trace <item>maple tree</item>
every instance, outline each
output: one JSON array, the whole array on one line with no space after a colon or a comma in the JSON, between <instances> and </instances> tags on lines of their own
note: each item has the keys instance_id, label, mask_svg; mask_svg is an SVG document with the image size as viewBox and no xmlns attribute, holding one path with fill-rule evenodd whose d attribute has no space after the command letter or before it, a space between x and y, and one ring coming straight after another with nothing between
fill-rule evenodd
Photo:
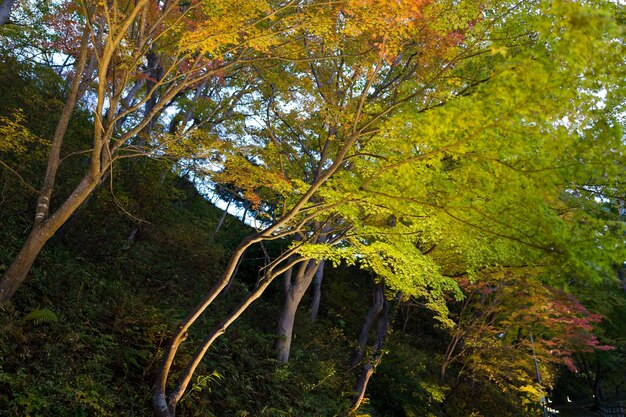
<instances>
[{"instance_id":1,"label":"maple tree","mask_svg":"<svg viewBox=\"0 0 626 417\"><path fill-rule=\"evenodd\" d=\"M200 95L213 93L214 109L209 115L213 122L237 102L233 99L217 100L215 90L223 88L222 79L227 72L243 61L258 59L257 52L284 41L282 33L299 23L277 18L294 10L292 2L285 5L251 2L243 9L238 2L222 3L217 8L207 2L195 3L182 7L174 2L159 3L141 0L136 2L116 2L112 4L66 2L59 5L56 18L48 16L54 37L42 41L43 45L74 59L73 70L65 72L68 85L67 96L51 143L46 171L40 188L33 227L13 262L0 280L0 302L7 302L23 282L32 264L44 245L106 177L111 174L111 166L118 159L139 156L159 157L169 153L176 156L205 153L211 139L190 135L192 112L183 107L182 120L176 119L173 127L166 110L192 97L198 99ZM54 185L61 160L62 145L72 113L82 100L91 108L94 125L93 143L85 151L89 156L89 168L69 196L60 197L52 211ZM268 21L282 22L268 25Z\"/></svg>"},{"instance_id":2,"label":"maple tree","mask_svg":"<svg viewBox=\"0 0 626 417\"><path fill-rule=\"evenodd\" d=\"M564 195L571 184L589 175L607 156L620 158L621 140L616 130L598 130L586 138L587 128L608 115L595 112L598 91L616 80L602 68L620 45L598 50L598 45L611 38L611 18L577 3L527 4L466 2L454 13L446 2L421 4L416 8L394 2L372 5L366 2L348 2L319 14L316 19L338 22L334 30L309 28L300 34L300 48L285 56L268 49L268 65L256 67L258 95L247 104L252 115L223 135L234 145L233 155L223 155L232 167L224 172L256 204L260 197L254 190L264 188L272 209L258 233L242 240L215 286L178 327L165 351L156 382L154 399L159 415L172 415L197 366L213 343L279 275L285 274L289 316L278 343L286 361L294 312L322 260L355 262L384 278L390 288L411 296L426 297L445 322L445 307L441 294L455 291L457 285L444 274L456 257L466 271L497 263L536 262L547 258L576 263L589 275L596 275L622 254L622 249L590 238L603 226L570 219L583 216ZM169 395L166 388L176 353L192 325L225 288L245 250L256 243L296 235L292 246L267 264L254 290L203 339ZM257 183L237 173L258 171ZM594 265L581 261L583 251ZM380 13L367 13L375 6ZM274 178L269 184L259 178Z\"/></svg>"},{"instance_id":3,"label":"maple tree","mask_svg":"<svg viewBox=\"0 0 626 417\"><path fill-rule=\"evenodd\" d=\"M437 60L436 53L417 64L416 53L406 58L404 64L395 67L387 63L388 53L397 53L401 42L417 33L427 42L448 39L447 32L422 29L416 23L430 24L428 19L418 19L415 10L396 10L397 3L381 4L381 10L388 8L390 13L406 13L409 25L389 26L388 17L372 16L368 5L355 3L326 8L316 18L324 24L303 32L301 41L304 47L296 50L294 56L278 58L277 64L257 71L267 70L260 76L261 92L265 95L256 106L262 106L266 117L259 129L249 128L258 141L251 146L248 136L241 138L241 146L235 146L236 151L245 150L252 156L245 158L233 157L231 161L252 167L251 159L264 161L255 169L271 173L279 180L272 183L271 188L279 200L274 206L273 221L257 234L245 239L235 252L224 274L210 293L182 323L166 350L155 388L155 404L163 415L173 411L199 362L215 339L264 291L274 278L297 266L296 281L290 288L299 288L295 306L318 268L319 262L297 253L307 244L328 247L339 242L350 226L339 220L331 208L337 204L324 202L316 195L335 173L343 169L350 152L357 142L372 135L363 125L373 118L365 112L367 104L388 99L385 95L400 90L401 82L393 81L375 97L368 98L369 91L382 76L383 70L391 78L397 70L402 77L412 74L418 65ZM166 385L173 359L189 327L225 287L244 251L254 243L299 234L298 243L266 265L263 278L252 293L203 341L173 390L166 398ZM282 119L281 103L300 102L304 108ZM249 185L237 180L242 168L226 170L238 187L245 190ZM377 29L375 39L359 28L366 24ZM297 115L306 115L293 123L301 132L291 132L289 119ZM300 152L311 158L301 167ZM319 79L327 64L329 73L324 75L333 81ZM315 84L319 92L308 93L308 87ZM321 236L328 236L324 245L319 245ZM323 29L330 24L333 30L327 33ZM331 90L342 92L343 96L332 94ZM312 64L312 58L319 58L320 68L315 60ZM412 32L402 34L411 26ZM337 90L335 82L342 84ZM296 82L305 76L304 82Z\"/></svg>"},{"instance_id":4,"label":"maple tree","mask_svg":"<svg viewBox=\"0 0 626 417\"><path fill-rule=\"evenodd\" d=\"M594 333L596 324L601 320L601 316L589 312L575 297L541 283L535 277L538 272L522 268L504 269L481 275L475 282L463 277L460 283L466 295L464 300L452 306L454 325L450 331L450 340L442 359L439 376L441 381L451 380L452 391L447 394L452 396L460 384L484 380L501 390L516 393L525 404L538 404L539 400L554 383L558 365L566 365L574 371L574 358L578 354L595 350L612 350L612 346L601 344ZM540 372L541 383L539 383L536 372ZM454 369L452 379L449 374L449 369ZM537 370L533 364L538 361Z\"/></svg>"}]
</instances>

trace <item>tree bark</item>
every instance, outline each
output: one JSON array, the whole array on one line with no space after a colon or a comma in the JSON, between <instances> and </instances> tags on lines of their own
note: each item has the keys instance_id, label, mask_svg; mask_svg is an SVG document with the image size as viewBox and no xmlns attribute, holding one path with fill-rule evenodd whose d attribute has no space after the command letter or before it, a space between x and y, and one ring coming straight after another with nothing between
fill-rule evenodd
<instances>
[{"instance_id":1,"label":"tree bark","mask_svg":"<svg viewBox=\"0 0 626 417\"><path fill-rule=\"evenodd\" d=\"M51 198L55 179L60 163L60 151L69 123L72 114L79 98L84 91L81 87L81 83L87 60L88 33L86 30L81 41L80 54L75 66L75 75L72 81L68 95L55 130L49 153L44 179L40 189L36 207L34 225L15 259L0 280L0 304L10 301L17 290L23 283L35 260L45 244L66 221L83 202L96 186L97 180L88 174L84 177L74 191L52 216L48 217ZM0 7L0 12L5 5L4 1Z\"/></svg>"},{"instance_id":2,"label":"tree bark","mask_svg":"<svg viewBox=\"0 0 626 417\"><path fill-rule=\"evenodd\" d=\"M147 68L146 74L148 75L146 82L147 91L151 91L162 78L163 74L163 69L160 63L160 56L152 49L146 54ZM156 93L154 93L149 96L144 105L144 118L150 119L144 127L141 134L138 136L137 145L141 147L146 146L148 138L153 128L155 122L154 118L149 116L153 111L158 101Z\"/></svg>"},{"instance_id":3,"label":"tree bark","mask_svg":"<svg viewBox=\"0 0 626 417\"><path fill-rule=\"evenodd\" d=\"M245 252L240 258L234 270L232 275L229 280L228 283L224 289L224 294L228 293L233 284L238 272L240 267L245 258Z\"/></svg>"},{"instance_id":4,"label":"tree bark","mask_svg":"<svg viewBox=\"0 0 626 417\"><path fill-rule=\"evenodd\" d=\"M0 4L0 25L3 25L9 22L9 19L10 13L15 2L15 0L3 0Z\"/></svg>"},{"instance_id":5,"label":"tree bark","mask_svg":"<svg viewBox=\"0 0 626 417\"><path fill-rule=\"evenodd\" d=\"M30 270L31 266L47 240L42 227L36 225L31 231L15 259L9 268L5 272L0 282L0 304L4 303L9 301L24 281L26 276Z\"/></svg>"},{"instance_id":6,"label":"tree bark","mask_svg":"<svg viewBox=\"0 0 626 417\"><path fill-rule=\"evenodd\" d=\"M312 323L316 320L321 299L321 286L323 279L325 262L322 258L319 262L317 269L313 278L313 288L311 298L309 319ZM315 228L321 228L321 232L317 242L319 244L327 242L329 237L329 234L331 230L331 226L328 224L323 225L318 222ZM316 175L319 175L319 169Z\"/></svg>"},{"instance_id":7,"label":"tree bark","mask_svg":"<svg viewBox=\"0 0 626 417\"><path fill-rule=\"evenodd\" d=\"M295 320L297 309L305 293L310 286L313 279L319 271L320 266L323 266L323 261L311 260L306 260L300 266L294 278L291 270L287 271L284 275L283 287L285 300L279 317L278 326L277 337L275 345L278 360L284 363L288 362L290 351L293 327ZM314 229L320 231L319 236L314 234L311 239L311 243L322 244L327 242L328 234L328 228L324 227L320 230L322 225L317 222Z\"/></svg>"},{"instance_id":8,"label":"tree bark","mask_svg":"<svg viewBox=\"0 0 626 417\"><path fill-rule=\"evenodd\" d=\"M366 363L363 367L358 379L355 389L356 393L351 409L350 414L354 413L361 405L365 396L366 389L370 379L374 372L374 367L371 363Z\"/></svg>"},{"instance_id":9,"label":"tree bark","mask_svg":"<svg viewBox=\"0 0 626 417\"><path fill-rule=\"evenodd\" d=\"M324 273L324 269L325 261L321 260L318 267L313 279L313 284L309 318L312 323L316 320L318 314L321 297L321 286L323 279Z\"/></svg>"},{"instance_id":10,"label":"tree bark","mask_svg":"<svg viewBox=\"0 0 626 417\"><path fill-rule=\"evenodd\" d=\"M302 263L299 268L294 279L292 279L292 271L290 270L284 274L284 300L283 307L279 315L277 337L275 347L277 354L277 358L281 363L286 363L289 359L293 328L297 309L303 296L310 285L319 265L317 261L310 260Z\"/></svg>"},{"instance_id":11,"label":"tree bark","mask_svg":"<svg viewBox=\"0 0 626 417\"><path fill-rule=\"evenodd\" d=\"M211 290L204 298L188 315L177 328L167 346L156 374L156 378L153 388L153 408L156 416L161 417L174 417L175 404L170 408L167 398L167 381L169 377L169 372L180 344L184 342L188 336L187 331L189 328L221 292L225 288L234 272L239 261L247 248L257 241L254 237L248 237L241 242L239 246L235 249L223 274Z\"/></svg>"},{"instance_id":12,"label":"tree bark","mask_svg":"<svg viewBox=\"0 0 626 417\"><path fill-rule=\"evenodd\" d=\"M81 87L81 83L86 65L87 59L89 32L85 31L81 40L80 54L75 66L75 74L71 84L70 89L56 127L48 157L45 176L40 189L35 216L35 224L42 222L47 217L52 194L56 177L60 164L60 153L64 138L68 128L70 119L78 100L84 91Z\"/></svg>"},{"instance_id":13,"label":"tree bark","mask_svg":"<svg viewBox=\"0 0 626 417\"><path fill-rule=\"evenodd\" d=\"M372 302L362 325L357 341L358 347L353 353L350 363L350 367L353 368L358 365L363 358L364 353L367 343L368 336L371 328L377 318L382 311L384 306L384 286L380 284L374 287L372 297Z\"/></svg>"},{"instance_id":14,"label":"tree bark","mask_svg":"<svg viewBox=\"0 0 626 417\"><path fill-rule=\"evenodd\" d=\"M295 317L299 303L299 294L289 293L285 295L285 299L279 317L278 324L277 337L275 345L277 359L282 363L287 363L289 359L291 343L293 334L293 328L295 320Z\"/></svg>"},{"instance_id":15,"label":"tree bark","mask_svg":"<svg viewBox=\"0 0 626 417\"><path fill-rule=\"evenodd\" d=\"M392 309L394 301L384 300L384 306L382 314L379 315L376 324L376 338L373 345L373 351L371 359L364 364L355 387L355 395L350 413L354 413L360 406L364 398L368 383L375 370L382 358L382 349L384 342L389 330Z\"/></svg>"},{"instance_id":16,"label":"tree bark","mask_svg":"<svg viewBox=\"0 0 626 417\"><path fill-rule=\"evenodd\" d=\"M248 212L250 208L250 203L246 202L244 202L244 211L241 220L241 222L245 224L246 217Z\"/></svg>"},{"instance_id":17,"label":"tree bark","mask_svg":"<svg viewBox=\"0 0 626 417\"><path fill-rule=\"evenodd\" d=\"M98 184L98 179L86 174L74 191L60 207L56 210L54 214L42 222L34 226L14 261L4 274L0 280L0 304L10 301L12 297L24 281L33 263L39 254L45 244L87 198Z\"/></svg>"},{"instance_id":18,"label":"tree bark","mask_svg":"<svg viewBox=\"0 0 626 417\"><path fill-rule=\"evenodd\" d=\"M178 403L182 397L197 367L209 348L215 341L220 336L225 333L226 329L256 300L259 298L274 279L276 275L271 275L265 277L257 286L255 290L239 304L237 308L228 315L226 319L219 324L203 341L179 378L174 388L171 393L167 396L165 389L168 373L163 374L164 370L168 372L177 349L187 336L180 338L174 338L172 342L175 346L166 352L166 355L158 372L157 381L153 389L153 406L156 417L175 417L175 411ZM186 330L193 321L187 320L187 326L184 330L186 335ZM197 311L194 314L200 315L201 311Z\"/></svg>"},{"instance_id":19,"label":"tree bark","mask_svg":"<svg viewBox=\"0 0 626 417\"><path fill-rule=\"evenodd\" d=\"M222 226L225 219L228 213L228 210L230 206L233 199L230 197L228 201L227 205L223 211L222 215L216 227L216 228L210 238L211 241L215 241L214 240Z\"/></svg>"}]
</instances>

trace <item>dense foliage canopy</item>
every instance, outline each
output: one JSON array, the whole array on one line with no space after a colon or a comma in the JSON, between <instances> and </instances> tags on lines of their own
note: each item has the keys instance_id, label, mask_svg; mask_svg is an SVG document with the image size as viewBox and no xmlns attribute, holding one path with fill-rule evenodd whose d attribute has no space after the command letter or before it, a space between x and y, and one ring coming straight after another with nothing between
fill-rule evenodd
<instances>
[{"instance_id":1,"label":"dense foliage canopy","mask_svg":"<svg viewBox=\"0 0 626 417\"><path fill-rule=\"evenodd\" d=\"M626 377L619 369L624 362L625 162L623 131L626 77L623 4L609 1L397 0L279 1L204 0L62 1L49 4L3 0L0 6L0 293L0 411L12 415L289 415L456 416L535 415L551 396L593 397L597 407L619 400ZM307 290L312 295L308 322L298 313ZM225 208L222 213L204 200L210 199ZM226 213L237 207L241 222Z\"/></svg>"}]
</instances>

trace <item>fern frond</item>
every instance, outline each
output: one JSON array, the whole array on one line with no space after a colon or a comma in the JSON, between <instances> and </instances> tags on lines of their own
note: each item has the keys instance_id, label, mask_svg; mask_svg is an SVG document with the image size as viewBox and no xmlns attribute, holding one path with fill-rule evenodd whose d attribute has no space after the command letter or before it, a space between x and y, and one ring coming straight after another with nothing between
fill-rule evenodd
<instances>
[{"instance_id":1,"label":"fern frond","mask_svg":"<svg viewBox=\"0 0 626 417\"><path fill-rule=\"evenodd\" d=\"M33 323L34 325L38 325L56 322L58 321L58 316L54 312L49 309L35 309L26 315L22 320L26 323Z\"/></svg>"}]
</instances>

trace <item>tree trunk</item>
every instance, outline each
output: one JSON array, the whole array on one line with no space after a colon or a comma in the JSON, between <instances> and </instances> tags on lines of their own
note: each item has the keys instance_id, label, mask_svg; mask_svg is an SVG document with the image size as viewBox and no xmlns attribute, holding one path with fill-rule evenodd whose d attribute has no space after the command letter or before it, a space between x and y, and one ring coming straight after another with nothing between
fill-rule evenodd
<instances>
[{"instance_id":1,"label":"tree trunk","mask_svg":"<svg viewBox=\"0 0 626 417\"><path fill-rule=\"evenodd\" d=\"M0 280L0 304L10 301L17 290L23 283L35 260L45 244L67 220L91 193L97 184L97 180L88 174L84 177L72 193L53 215L49 216L49 207L56 176L60 163L60 151L69 122L77 102L84 92L81 88L81 82L87 59L89 33L85 31L81 40L80 53L75 66L76 73L72 81L68 95L55 130L48 157L45 176L39 192L35 214L34 226L23 245L14 261L4 274ZM0 7L0 25L2 22L2 16L5 7L8 7L7 17L13 0L4 0Z\"/></svg>"},{"instance_id":2,"label":"tree trunk","mask_svg":"<svg viewBox=\"0 0 626 417\"><path fill-rule=\"evenodd\" d=\"M194 103L197 103L204 94L208 80L208 78L206 78L196 89L194 95ZM193 115L193 112L191 106L185 113L182 125L184 129L188 123L191 119Z\"/></svg>"},{"instance_id":3,"label":"tree trunk","mask_svg":"<svg viewBox=\"0 0 626 417\"><path fill-rule=\"evenodd\" d=\"M295 317L299 303L298 294L288 293L285 297L282 309L279 315L277 337L275 345L277 358L280 362L285 363L289 361L290 350L292 337L293 327L295 321Z\"/></svg>"},{"instance_id":4,"label":"tree trunk","mask_svg":"<svg viewBox=\"0 0 626 417\"><path fill-rule=\"evenodd\" d=\"M4 25L4 24L8 23L11 10L15 2L15 0L3 0L0 4L0 25Z\"/></svg>"},{"instance_id":5,"label":"tree trunk","mask_svg":"<svg viewBox=\"0 0 626 417\"><path fill-rule=\"evenodd\" d=\"M408 323L410 319L412 310L412 306L408 304L405 305L403 309L401 306L401 311L403 318L402 333L405 334Z\"/></svg>"},{"instance_id":6,"label":"tree trunk","mask_svg":"<svg viewBox=\"0 0 626 417\"><path fill-rule=\"evenodd\" d=\"M244 211L242 217L241 222L245 224L246 217L248 212L250 208L250 203L248 203L244 202Z\"/></svg>"},{"instance_id":7,"label":"tree trunk","mask_svg":"<svg viewBox=\"0 0 626 417\"><path fill-rule=\"evenodd\" d=\"M227 285L226 286L223 291L225 295L226 294L227 294L232 286L236 277L240 267L245 258L245 251L240 258L234 270L232 275L229 280Z\"/></svg>"},{"instance_id":8,"label":"tree trunk","mask_svg":"<svg viewBox=\"0 0 626 417\"><path fill-rule=\"evenodd\" d=\"M210 238L211 241L213 241L217 235L222 226L225 219L228 213L228 208L229 208L232 201L232 197L230 197L227 204L226 208L225 208L221 217L216 227L216 228Z\"/></svg>"},{"instance_id":9,"label":"tree trunk","mask_svg":"<svg viewBox=\"0 0 626 417\"><path fill-rule=\"evenodd\" d=\"M314 276L313 281L312 295L310 309L310 321L313 322L316 320L319 309L320 302L321 298L321 286L323 278L324 272L324 267L325 261L321 260L319 264L318 268Z\"/></svg>"},{"instance_id":10,"label":"tree trunk","mask_svg":"<svg viewBox=\"0 0 626 417\"><path fill-rule=\"evenodd\" d=\"M465 334L462 330L457 328L454 333L451 340L446 349L446 352L442 361L439 372L439 381L443 383L446 377L447 368L455 361L456 355L455 356L457 346L461 343Z\"/></svg>"},{"instance_id":11,"label":"tree trunk","mask_svg":"<svg viewBox=\"0 0 626 417\"><path fill-rule=\"evenodd\" d=\"M364 365L357 381L356 388L355 386L356 394L351 409L350 414L354 413L360 406L365 396L366 389L370 379L374 372L374 366L368 363Z\"/></svg>"},{"instance_id":12,"label":"tree trunk","mask_svg":"<svg viewBox=\"0 0 626 417\"><path fill-rule=\"evenodd\" d=\"M166 388L170 370L179 347L188 337L187 331L189 328L221 292L226 287L246 249L256 242L255 237L249 237L242 240L239 246L235 249L223 274L213 288L204 298L189 314L181 323L176 330L165 349L164 354L158 369L153 389L153 407L155 415L159 417L174 417L175 402L171 410L168 404Z\"/></svg>"},{"instance_id":13,"label":"tree trunk","mask_svg":"<svg viewBox=\"0 0 626 417\"><path fill-rule=\"evenodd\" d=\"M293 272L290 270L284 273L284 300L283 307L280 313L278 323L277 337L275 345L278 360L283 363L288 362L292 337L293 327L297 310L304 294L310 285L319 265L317 261L310 260L302 263L299 268L294 279L292 279Z\"/></svg>"},{"instance_id":14,"label":"tree trunk","mask_svg":"<svg viewBox=\"0 0 626 417\"><path fill-rule=\"evenodd\" d=\"M276 276L270 275L261 280L255 290L251 293L205 338L182 373L170 394L166 395L165 388L169 370L178 346L184 341L184 337L178 337L191 325L193 316L197 316L202 312L197 308L193 313L180 327L167 352L159 369L156 383L153 389L153 404L155 415L159 417L175 417L175 408L182 397L195 371L209 348L244 311L256 300L260 297ZM199 307L206 306L208 300L204 300ZM241 245L239 250L245 250L245 244ZM218 286L225 283L223 277ZM231 267L236 258L232 258ZM213 293L212 298L218 294Z\"/></svg>"},{"instance_id":15,"label":"tree trunk","mask_svg":"<svg viewBox=\"0 0 626 417\"><path fill-rule=\"evenodd\" d=\"M382 358L382 349L384 342L389 330L392 309L394 302L392 301L384 300L384 311L378 317L376 324L376 338L374 342L372 356L370 360L365 363L360 374L355 387L356 392L350 413L354 413L360 406L364 398L367 386L371 377Z\"/></svg>"},{"instance_id":16,"label":"tree trunk","mask_svg":"<svg viewBox=\"0 0 626 417\"><path fill-rule=\"evenodd\" d=\"M145 55L146 59L147 69L146 73L148 76L146 79L146 85L147 91L151 91L154 87L161 79L163 75L163 69L160 62L160 56L152 49ZM154 93L149 96L144 105L144 119L148 119L148 122L142 130L142 134L138 135L137 145L140 147L146 146L148 142L148 138L155 124L155 118L149 116L152 112L157 104L157 94Z\"/></svg>"},{"instance_id":17,"label":"tree trunk","mask_svg":"<svg viewBox=\"0 0 626 417\"><path fill-rule=\"evenodd\" d=\"M10 301L14 294L24 281L33 263L45 244L54 234L80 206L91 193L98 183L97 179L93 179L90 175L86 175L71 195L67 199L55 212L52 216L34 226L14 261L4 274L0 280L0 304Z\"/></svg>"},{"instance_id":18,"label":"tree trunk","mask_svg":"<svg viewBox=\"0 0 626 417\"><path fill-rule=\"evenodd\" d=\"M361 328L357 341L358 346L352 356L350 363L351 368L355 367L362 360L370 330L376 319L383 309L384 303L384 286L380 284L374 287L372 297L372 302Z\"/></svg>"},{"instance_id":19,"label":"tree trunk","mask_svg":"<svg viewBox=\"0 0 626 417\"><path fill-rule=\"evenodd\" d=\"M288 362L290 351L293 327L298 306L307 290L310 286L313 278L319 274L323 274L320 270L323 266L324 261L310 260L306 260L300 266L294 278L291 270L287 271L284 275L283 287L285 299L279 318L278 325L277 337L275 345L278 360L284 363ZM320 234L311 238L311 243L323 244L327 241L328 235L328 228L324 227L320 230L321 224L316 223L315 229L320 231ZM322 275L320 275L320 285Z\"/></svg>"},{"instance_id":20,"label":"tree trunk","mask_svg":"<svg viewBox=\"0 0 626 417\"><path fill-rule=\"evenodd\" d=\"M390 326L392 308L395 300L385 300L384 304L384 310L382 314L377 321L376 326L376 337L374 345L374 352L379 353L382 348Z\"/></svg>"},{"instance_id":21,"label":"tree trunk","mask_svg":"<svg viewBox=\"0 0 626 417\"><path fill-rule=\"evenodd\" d=\"M34 261L48 239L46 238L41 226L35 226L31 231L14 261L11 265L5 272L0 282L0 304L4 303L9 301L24 281Z\"/></svg>"},{"instance_id":22,"label":"tree trunk","mask_svg":"<svg viewBox=\"0 0 626 417\"><path fill-rule=\"evenodd\" d=\"M84 91L81 87L83 73L87 64L87 60L89 32L85 31L81 40L80 54L75 66L75 74L72 80L71 86L54 133L48 156L45 175L41 186L39 192L35 216L35 224L42 222L47 218L56 176L60 165L60 152L69 123L79 98L83 95Z\"/></svg>"}]
</instances>

